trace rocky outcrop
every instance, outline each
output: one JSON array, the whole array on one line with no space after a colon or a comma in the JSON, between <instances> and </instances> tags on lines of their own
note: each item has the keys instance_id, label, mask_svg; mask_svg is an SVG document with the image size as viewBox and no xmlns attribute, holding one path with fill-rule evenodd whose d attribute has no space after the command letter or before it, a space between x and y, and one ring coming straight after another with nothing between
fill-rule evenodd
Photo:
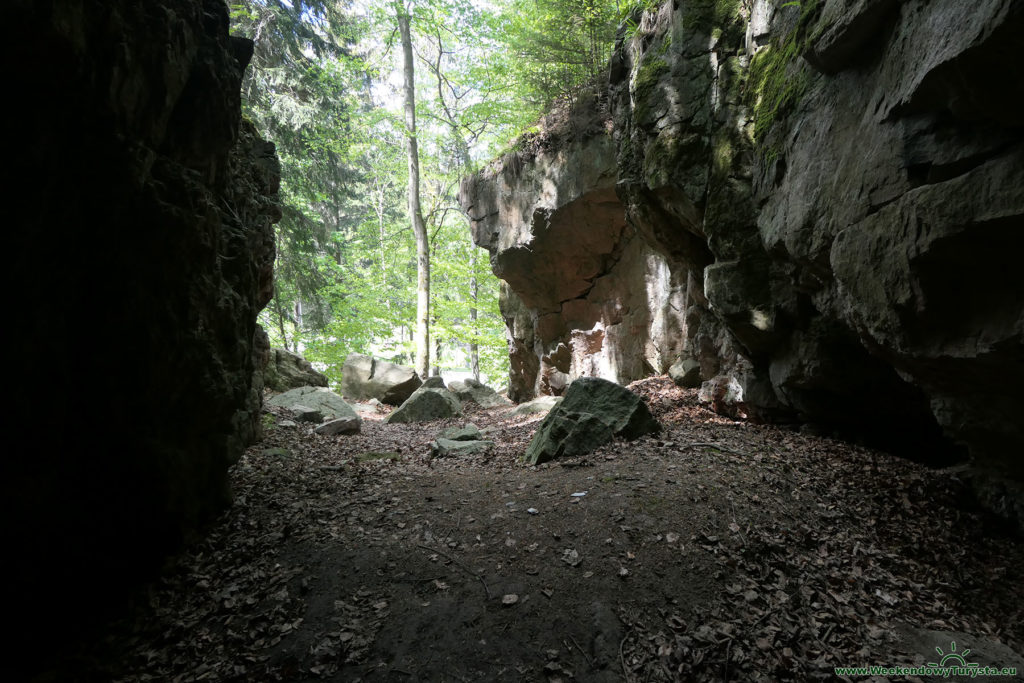
<instances>
[{"instance_id":1,"label":"rocky outcrop","mask_svg":"<svg viewBox=\"0 0 1024 683\"><path fill-rule=\"evenodd\" d=\"M357 401L373 399L399 407L407 399L423 384L413 368L402 366L361 354L350 354L346 359L343 366L342 393L346 396Z\"/></svg>"},{"instance_id":2,"label":"rocky outcrop","mask_svg":"<svg viewBox=\"0 0 1024 683\"><path fill-rule=\"evenodd\" d=\"M5 551L12 557L10 585L18 588L8 613L40 648L61 640L52 630L76 630L76 618L111 600L230 501L226 471L261 430L256 315L271 297L278 166L274 148L240 117L240 84L253 44L229 37L227 8L221 0L113 0L101 3L16 2L7 4L0 36L4 81L19 103L9 108L5 172L7 276L21 294L10 312L8 381L20 394L6 421L25 436L16 457L3 459ZM52 403L55 392L68 398L60 407Z\"/></svg>"},{"instance_id":3,"label":"rocky outcrop","mask_svg":"<svg viewBox=\"0 0 1024 683\"><path fill-rule=\"evenodd\" d=\"M1018 481L1024 479L1024 401L1013 388L1024 378L1024 294L1013 263L1024 240L1024 90L1004 74L1015 41L1024 28L1024 6L1011 0L927 2L923 0L809 0L799 3L676 0L642 16L635 35L621 42L611 61L606 95L610 134L551 135L551 144L508 157L464 182L461 195L478 243L490 250L493 270L509 284L503 307L511 336L514 398L561 391L561 383L580 375L632 380L645 368L663 370L650 346L699 361L701 377L730 388L731 402L756 418L813 421L933 463L946 462L966 449L981 468ZM652 287L648 271L624 268L623 256L633 249L665 267L668 289ZM996 492L994 506L1013 507L1012 496ZM560 266L564 273L548 282L548 272ZM618 326L630 335L607 334Z\"/></svg>"},{"instance_id":4,"label":"rocky outcrop","mask_svg":"<svg viewBox=\"0 0 1024 683\"><path fill-rule=\"evenodd\" d=\"M285 349L275 348L269 348L268 363L263 371L264 386L274 391L283 392L300 387L309 386L328 387L328 378L312 367L311 363L301 356Z\"/></svg>"},{"instance_id":5,"label":"rocky outcrop","mask_svg":"<svg viewBox=\"0 0 1024 683\"><path fill-rule=\"evenodd\" d=\"M509 398L518 402L543 394L560 395L574 377L597 376L622 382L665 370L681 353L681 339L676 330L685 325L686 271L674 275L664 255L651 248L626 221L624 208L616 193L616 143L612 137L599 133L585 137L569 133L554 151L530 149L502 159L479 176L469 177L462 187L463 200L472 218L474 241L492 252L492 269L504 282L499 303L511 336Z\"/></svg>"}]
</instances>

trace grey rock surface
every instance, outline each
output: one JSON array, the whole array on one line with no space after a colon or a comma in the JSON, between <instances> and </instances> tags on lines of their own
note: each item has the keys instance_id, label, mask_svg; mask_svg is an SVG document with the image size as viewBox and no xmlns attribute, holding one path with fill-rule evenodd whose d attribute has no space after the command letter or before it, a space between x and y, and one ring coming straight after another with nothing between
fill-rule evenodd
<instances>
[{"instance_id":1,"label":"grey rock surface","mask_svg":"<svg viewBox=\"0 0 1024 683\"><path fill-rule=\"evenodd\" d=\"M616 436L632 439L660 430L660 426L642 400L624 387L599 378L579 378L570 386L563 401L547 415L527 449L523 460L533 466L559 457L585 454L594 450Z\"/></svg>"},{"instance_id":2,"label":"grey rock surface","mask_svg":"<svg viewBox=\"0 0 1024 683\"><path fill-rule=\"evenodd\" d=\"M436 388L443 389L447 388L444 381L442 377L438 375L434 375L429 377L423 382L422 386L426 388Z\"/></svg>"},{"instance_id":3,"label":"grey rock surface","mask_svg":"<svg viewBox=\"0 0 1024 683\"><path fill-rule=\"evenodd\" d=\"M325 422L317 426L314 430L315 433L322 435L353 434L358 433L361 429L362 423L362 419L358 417L342 417Z\"/></svg>"},{"instance_id":4,"label":"grey rock surface","mask_svg":"<svg viewBox=\"0 0 1024 683\"><path fill-rule=\"evenodd\" d=\"M300 387L278 395L268 400L269 405L292 409L296 406L301 406L316 410L322 415L321 419L358 418L355 410L338 395L328 389L320 387Z\"/></svg>"},{"instance_id":5,"label":"grey rock surface","mask_svg":"<svg viewBox=\"0 0 1024 683\"><path fill-rule=\"evenodd\" d=\"M699 362L692 358L681 358L670 366L668 373L673 382L681 387L690 388L696 388L701 386L701 367Z\"/></svg>"},{"instance_id":6,"label":"grey rock surface","mask_svg":"<svg viewBox=\"0 0 1024 683\"><path fill-rule=\"evenodd\" d=\"M494 442L487 440L457 440L447 439L442 437L431 443L431 452L434 457L445 457L452 456L471 455L486 452L494 447Z\"/></svg>"},{"instance_id":7,"label":"grey rock surface","mask_svg":"<svg viewBox=\"0 0 1024 683\"><path fill-rule=\"evenodd\" d=\"M290 406L290 410L295 418L297 422L318 423L323 420L323 416L319 409L314 408L300 403L296 403Z\"/></svg>"},{"instance_id":8,"label":"grey rock surface","mask_svg":"<svg viewBox=\"0 0 1024 683\"><path fill-rule=\"evenodd\" d=\"M457 397L447 389L428 387L421 387L412 394L402 405L387 416L383 422L388 423L427 422L456 416L461 414L461 405Z\"/></svg>"},{"instance_id":9,"label":"grey rock surface","mask_svg":"<svg viewBox=\"0 0 1024 683\"><path fill-rule=\"evenodd\" d=\"M342 389L343 395L355 401L363 401L372 398L391 405L400 406L423 383L412 368L398 365L362 354L349 354L343 366Z\"/></svg>"},{"instance_id":10,"label":"grey rock surface","mask_svg":"<svg viewBox=\"0 0 1024 683\"><path fill-rule=\"evenodd\" d=\"M456 441L465 441L480 440L484 433L473 423L468 423L462 427L454 427L448 428L442 431L440 436L445 439Z\"/></svg>"},{"instance_id":11,"label":"grey rock surface","mask_svg":"<svg viewBox=\"0 0 1024 683\"><path fill-rule=\"evenodd\" d=\"M463 402L474 402L486 408L490 408L511 405L511 401L500 395L496 391L472 378L468 378L464 380L458 380L451 382L448 388Z\"/></svg>"},{"instance_id":12,"label":"grey rock surface","mask_svg":"<svg viewBox=\"0 0 1024 683\"><path fill-rule=\"evenodd\" d=\"M327 377L313 368L311 364L304 358L285 349L271 348L269 354L268 361L263 371L264 383L267 388L280 392L304 386L311 386L328 387Z\"/></svg>"},{"instance_id":13,"label":"grey rock surface","mask_svg":"<svg viewBox=\"0 0 1024 683\"><path fill-rule=\"evenodd\" d=\"M977 467L1024 482L1024 396L1005 388L1024 383L1024 290L1016 274L1024 233L1024 91L1004 78L1007 59L1024 33L1024 10L1011 0L838 0L782 4L759 0L722 13L707 3L679 0L645 15L637 32L611 56L605 126L588 125L605 111L582 99L565 128L547 132L543 145L526 146L464 181L460 198L472 221L474 241L491 252L493 271L506 282L501 303L511 339L511 398L562 393L570 380L587 376L624 380L665 369L675 358L693 357L703 378L729 377L742 388L744 412L760 418L816 422L882 447L940 464L968 454ZM727 414L737 409L735 401L711 401Z\"/></svg>"},{"instance_id":14,"label":"grey rock surface","mask_svg":"<svg viewBox=\"0 0 1024 683\"><path fill-rule=\"evenodd\" d=\"M521 416L547 413L562 401L563 397L547 396L541 396L537 398L520 404L510 411L510 416Z\"/></svg>"}]
</instances>

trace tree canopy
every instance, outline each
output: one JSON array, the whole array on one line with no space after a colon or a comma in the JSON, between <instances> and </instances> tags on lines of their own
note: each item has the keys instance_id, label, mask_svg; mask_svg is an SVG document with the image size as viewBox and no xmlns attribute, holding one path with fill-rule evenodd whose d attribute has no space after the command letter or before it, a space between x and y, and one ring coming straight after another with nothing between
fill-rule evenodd
<instances>
[{"instance_id":1,"label":"tree canopy","mask_svg":"<svg viewBox=\"0 0 1024 683\"><path fill-rule=\"evenodd\" d=\"M455 199L459 180L536 121L545 108L593 83L603 73L619 20L637 4L602 0L512 0L500 7L480 0L361 0L245 0L231 3L233 31L256 40L255 54L243 87L244 112L277 147L282 164L283 218L277 229L278 254L274 298L260 319L275 345L301 351L337 382L345 356L356 351L410 364L416 353L414 337L417 315L417 246L411 209L409 140L417 146L418 202L423 224L430 269L428 314L430 368L466 369L498 385L506 380L508 360L503 321L498 310L498 282L490 271L487 253L472 246L466 217ZM415 130L410 130L408 112L403 111L403 53L399 18L407 17L412 58Z\"/></svg>"}]
</instances>

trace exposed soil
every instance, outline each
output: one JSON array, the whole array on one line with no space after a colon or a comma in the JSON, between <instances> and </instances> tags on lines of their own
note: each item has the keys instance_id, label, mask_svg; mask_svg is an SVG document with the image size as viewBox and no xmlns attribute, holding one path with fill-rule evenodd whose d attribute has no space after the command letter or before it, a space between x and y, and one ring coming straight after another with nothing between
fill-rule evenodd
<instances>
[{"instance_id":1,"label":"exposed soil","mask_svg":"<svg viewBox=\"0 0 1024 683\"><path fill-rule=\"evenodd\" d=\"M283 415L268 415L267 439L249 450L232 472L237 501L204 540L173 562L132 613L108 627L105 638L62 660L44 680L217 681L534 681L803 680L834 677L833 667L934 662L934 648L955 639L985 666L1019 666L1024 648L1024 541L1004 534L973 506L954 470L937 471L870 449L774 427L730 421L698 406L694 392L678 389L662 376L633 384L665 427L658 436L611 444L587 457L529 469L518 462L541 417L509 418L507 409L467 408L466 418L422 425L384 425L382 411L367 416L359 436L321 437L302 427L276 427ZM497 445L490 453L458 459L430 457L430 443L443 428L468 422L489 430Z\"/></svg>"}]
</instances>

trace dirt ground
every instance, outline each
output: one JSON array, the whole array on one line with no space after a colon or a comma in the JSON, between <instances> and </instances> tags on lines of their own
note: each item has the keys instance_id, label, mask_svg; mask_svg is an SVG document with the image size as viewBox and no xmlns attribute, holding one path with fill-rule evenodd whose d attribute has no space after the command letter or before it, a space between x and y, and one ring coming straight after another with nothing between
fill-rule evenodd
<instances>
[{"instance_id":1,"label":"dirt ground","mask_svg":"<svg viewBox=\"0 0 1024 683\"><path fill-rule=\"evenodd\" d=\"M104 635L57 662L42 680L187 681L639 681L836 679L834 666L929 664L954 641L984 666L1024 666L1024 541L1007 533L974 507L955 469L937 471L876 451L783 428L731 421L699 407L695 396L662 376L633 384L665 427L659 435L611 444L584 458L529 468L518 462L542 417L509 417L509 409L468 406L465 417L422 425L384 425L384 408L367 410L361 435L324 438L302 426L280 427L284 415L267 413L267 436L232 469L236 502L200 543L172 561L161 580L147 588L133 611L108 626ZM469 422L487 431L497 445L482 456L431 459L430 443L443 428ZM930 680L887 675L872 680Z\"/></svg>"}]
</instances>

